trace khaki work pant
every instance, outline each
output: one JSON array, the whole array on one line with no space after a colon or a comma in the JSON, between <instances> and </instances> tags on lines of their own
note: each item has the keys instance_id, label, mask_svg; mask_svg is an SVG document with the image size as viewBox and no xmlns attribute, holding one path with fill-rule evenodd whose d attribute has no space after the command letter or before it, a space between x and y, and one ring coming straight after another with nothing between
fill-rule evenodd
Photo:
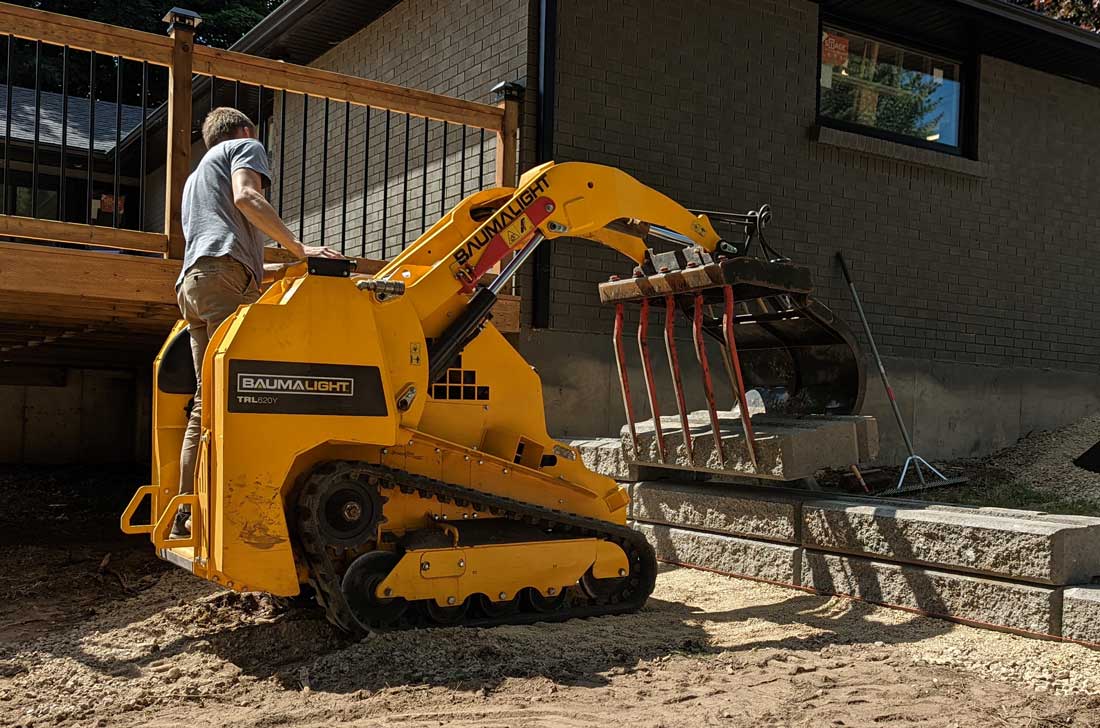
<instances>
[{"instance_id":1,"label":"khaki work pant","mask_svg":"<svg viewBox=\"0 0 1100 728\"><path fill-rule=\"evenodd\" d=\"M194 490L195 461L201 434L201 375L204 355L211 336L220 324L241 305L252 303L258 299L260 291L254 278L243 264L229 256L216 257L202 257L189 269L177 291L177 300L182 316L188 324L197 386L193 406L185 432L180 461L180 494L191 494Z\"/></svg>"}]
</instances>

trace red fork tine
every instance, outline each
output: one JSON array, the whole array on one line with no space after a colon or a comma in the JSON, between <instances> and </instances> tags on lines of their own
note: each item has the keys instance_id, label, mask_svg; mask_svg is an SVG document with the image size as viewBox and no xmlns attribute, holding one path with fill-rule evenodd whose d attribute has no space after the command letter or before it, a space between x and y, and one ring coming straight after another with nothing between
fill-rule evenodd
<instances>
[{"instance_id":1,"label":"red fork tine","mask_svg":"<svg viewBox=\"0 0 1100 728\"><path fill-rule=\"evenodd\" d=\"M622 338L624 307L623 303L617 303L614 327L614 347L625 413L630 431L635 457L639 457L640 453L636 429L634 412L631 399Z\"/></svg>"},{"instance_id":2,"label":"red fork tine","mask_svg":"<svg viewBox=\"0 0 1100 728\"><path fill-rule=\"evenodd\" d=\"M658 402L649 354L648 340L649 300L642 298L638 331L638 344L649 403L654 423L658 451L661 462L666 463L668 459L665 441L662 428Z\"/></svg>"},{"instance_id":3,"label":"red fork tine","mask_svg":"<svg viewBox=\"0 0 1100 728\"><path fill-rule=\"evenodd\" d=\"M702 322L702 311L704 303L702 294L697 293L694 298L693 330L696 355L702 371L704 388L711 425L715 443L715 450L721 467L725 467L726 460L722 445L721 436L710 369L706 355Z\"/></svg>"},{"instance_id":4,"label":"red fork tine","mask_svg":"<svg viewBox=\"0 0 1100 728\"><path fill-rule=\"evenodd\" d=\"M729 353L729 357L732 368L732 382L739 405L740 415L745 434L748 453L755 473L758 469L755 438L750 413L747 404L745 389L739 359L734 332L735 320L735 302L732 286L726 285L724 289L724 303L725 307L723 321L725 337Z\"/></svg>"},{"instance_id":5,"label":"red fork tine","mask_svg":"<svg viewBox=\"0 0 1100 728\"><path fill-rule=\"evenodd\" d=\"M682 430L685 449L691 464L695 465L695 460L681 375L674 337L674 331L676 311L675 301L673 295L665 295L665 301L666 307L665 318L664 339L676 400L677 407Z\"/></svg>"}]
</instances>

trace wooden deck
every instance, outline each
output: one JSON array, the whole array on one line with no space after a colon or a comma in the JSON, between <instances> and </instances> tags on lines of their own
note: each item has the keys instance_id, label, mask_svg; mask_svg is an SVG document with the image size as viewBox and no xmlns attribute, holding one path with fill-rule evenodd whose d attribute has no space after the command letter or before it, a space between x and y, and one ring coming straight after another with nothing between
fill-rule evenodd
<instances>
[{"instance_id":1,"label":"wooden deck","mask_svg":"<svg viewBox=\"0 0 1100 728\"><path fill-rule=\"evenodd\" d=\"M347 106L358 105L487 131L496 135L496 186L515 185L518 104L515 100L489 105L197 45L186 19L177 19L166 37L0 3L0 34L60 50L96 54L139 63L168 70L165 147L161 147L165 160L164 229L138 230L115 221L112 225L77 223L62 210L49 219L18 216L4 201L0 229L0 243L0 367L26 372L40 365L141 368L148 365L178 316L174 289L183 249L180 209L183 184L189 171L195 117L192 108L193 83L202 78L247 85L272 94L300 94ZM519 300L503 295L494 312L494 324L505 333L519 331ZM89 147L86 204L92 209L92 151ZM3 179L9 185L8 147L12 146L10 122L5 144ZM38 127L36 110L34 171L38 174ZM382 262L362 260L359 269L377 269ZM120 199L117 163L113 199ZM69 162L75 157L62 142ZM62 169L62 178L76 174ZM140 132L145 133L145 111Z\"/></svg>"},{"instance_id":2,"label":"wooden deck","mask_svg":"<svg viewBox=\"0 0 1100 728\"><path fill-rule=\"evenodd\" d=\"M175 300L175 282L180 269L180 261L151 256L103 251L78 250L17 243L0 243L0 362L7 364L79 365L92 368L147 366L180 314ZM507 334L519 331L519 298L503 295L494 312L494 324ZM366 272L380 267L381 261L360 260L360 270Z\"/></svg>"}]
</instances>

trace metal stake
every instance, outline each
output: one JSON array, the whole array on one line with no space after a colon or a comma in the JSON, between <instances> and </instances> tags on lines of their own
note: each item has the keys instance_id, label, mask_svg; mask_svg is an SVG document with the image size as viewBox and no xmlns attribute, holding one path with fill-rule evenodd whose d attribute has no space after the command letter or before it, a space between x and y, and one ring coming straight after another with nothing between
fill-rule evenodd
<instances>
[{"instance_id":1,"label":"metal stake","mask_svg":"<svg viewBox=\"0 0 1100 728\"><path fill-rule=\"evenodd\" d=\"M657 446L661 462L668 463L668 456L661 421L656 389L649 354L648 339L649 299L642 299L638 329L638 344L649 403L653 419Z\"/></svg>"}]
</instances>

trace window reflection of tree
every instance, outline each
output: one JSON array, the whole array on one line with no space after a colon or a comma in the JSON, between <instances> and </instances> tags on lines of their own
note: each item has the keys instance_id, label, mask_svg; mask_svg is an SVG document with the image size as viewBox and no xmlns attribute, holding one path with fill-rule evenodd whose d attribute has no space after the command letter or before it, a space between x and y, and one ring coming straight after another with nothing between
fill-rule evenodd
<instances>
[{"instance_id":1,"label":"window reflection of tree","mask_svg":"<svg viewBox=\"0 0 1100 728\"><path fill-rule=\"evenodd\" d=\"M940 109L945 99L935 96L942 82L924 71L905 69L905 51L873 41L849 37L851 48L847 63L843 66L834 67L831 88L821 88L821 115L831 118L924 139L935 139L945 113ZM931 64L931 58L916 55L914 59L927 66Z\"/></svg>"}]
</instances>

